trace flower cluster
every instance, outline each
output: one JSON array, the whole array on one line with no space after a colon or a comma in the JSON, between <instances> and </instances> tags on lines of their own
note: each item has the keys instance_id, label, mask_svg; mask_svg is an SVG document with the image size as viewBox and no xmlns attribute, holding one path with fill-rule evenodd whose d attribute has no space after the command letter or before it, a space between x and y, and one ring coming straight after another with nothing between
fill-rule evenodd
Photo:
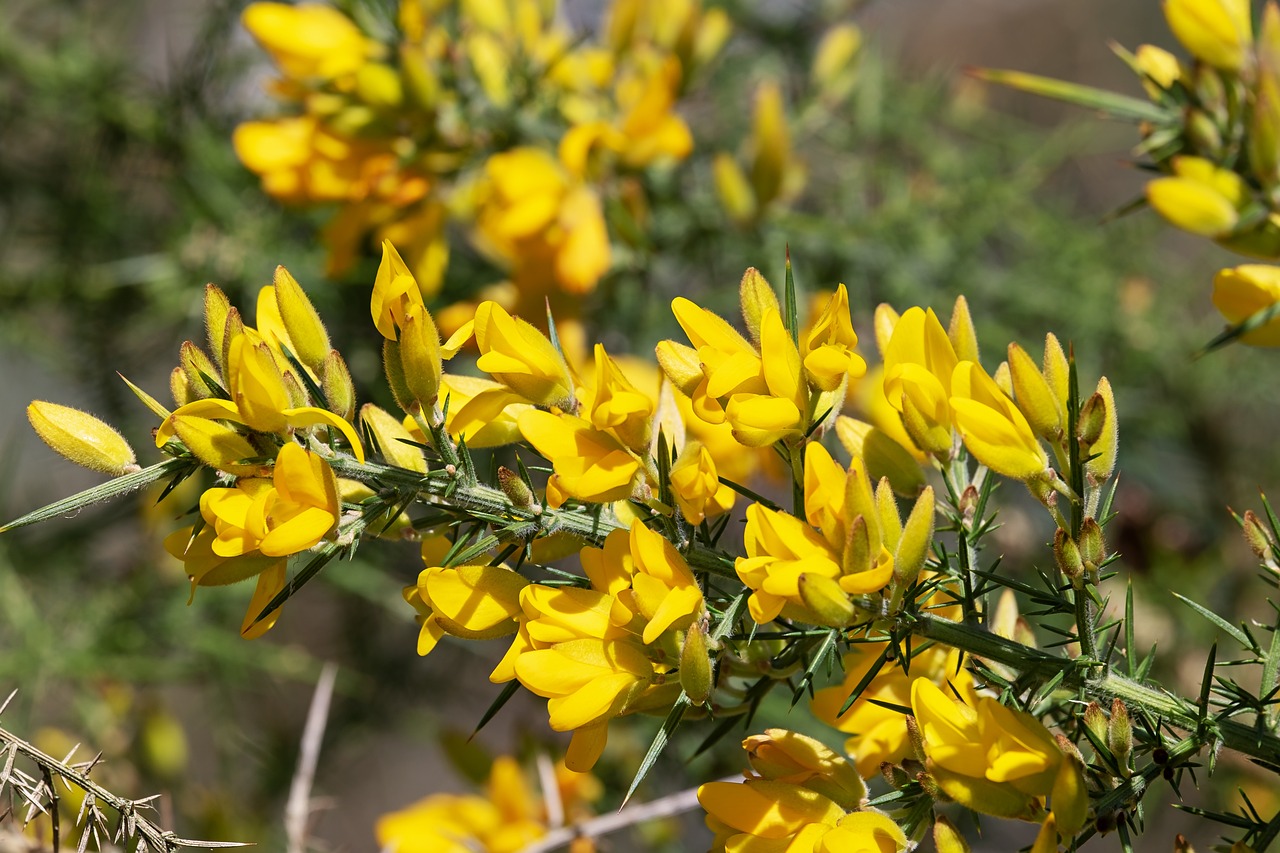
<instances>
[{"instance_id":1,"label":"flower cluster","mask_svg":"<svg viewBox=\"0 0 1280 853\"><path fill-rule=\"evenodd\" d=\"M711 783L699 791L720 850L903 851L938 803L956 802L982 814L1041 821L1045 846L1076 837L1086 824L1090 787L1078 748L1017 707L1029 701L1000 646L953 647L955 639L995 637L1041 655L1009 603L988 614L975 559L991 521L984 508L997 476L1027 484L1057 522L1049 610L1076 615L1083 662L1099 657L1094 590L1108 556L1099 522L1117 448L1116 406L1105 378L1087 401L1075 400L1076 369L1050 334L1041 366L1015 343L993 375L980 366L974 326L962 298L947 329L924 307L876 309L875 328L883 366L867 369L844 285L818 298L802 324L789 271L783 299L754 268L744 274L738 291L746 333L686 298L671 306L691 344L659 343L656 366L612 356L598 343L587 361L562 351L553 321L548 335L494 301L481 302L444 341L414 269L388 241L370 294L371 333L381 337L386 378L402 416L357 401L344 364L300 285L282 268L260 295L255 328L212 285L206 292L207 349L186 343L172 378L173 412L134 389L161 420L154 437L179 479L205 467L218 481L202 493L194 522L166 542L198 587L259 578L241 633L258 637L276 621L281 605L330 560L374 536L421 540L422 569L403 595L419 616L418 653L426 655L445 642L510 639L489 677L546 699L550 729L571 734L565 765L581 773L598 763L615 718L642 712L668 717L749 714L765 691L801 677L797 698L842 654L847 673L842 685L814 691L815 716L849 735L846 758L807 738L774 729L745 741L754 771L743 784ZM406 849L445 837L496 851L526 844L545 830L520 797L483 804L434 798L382 821L379 836ZM142 476L124 439L86 413L40 403L30 413L41 435L64 455L126 479ZM746 486L764 453L776 453L792 483L790 512ZM898 790L902 807L872 808L864 779L880 773ZM511 446L504 454L493 485L480 482L473 450ZM740 540L726 548L737 495L749 496ZM839 462L823 440L831 432L851 454ZM525 466L521 452L545 458L548 467ZM857 400L866 421L840 414ZM576 553L578 572L558 564Z\"/></svg>"},{"instance_id":2,"label":"flower cluster","mask_svg":"<svg viewBox=\"0 0 1280 853\"><path fill-rule=\"evenodd\" d=\"M260 176L265 191L286 204L337 208L325 229L331 276L347 272L370 236L376 245L389 238L400 246L426 298L439 293L450 255L449 226L466 231L474 248L507 272L514 287L505 307L529 313L551 295L562 315L576 312L576 301L557 296L589 293L611 266L610 230L603 211L606 198L620 198L632 231L645 220L647 170L679 163L694 149L690 129L674 108L700 69L717 55L732 30L726 13L694 2L675 9L629 0L612 3L596 38L577 38L553 3L513 0L485 3L400 0L392 26L375 28L367 20L321 3L254 2L243 11L244 26L270 55L280 74L270 87L288 115L243 123L234 134L235 149L245 165Z\"/></svg>"}]
</instances>

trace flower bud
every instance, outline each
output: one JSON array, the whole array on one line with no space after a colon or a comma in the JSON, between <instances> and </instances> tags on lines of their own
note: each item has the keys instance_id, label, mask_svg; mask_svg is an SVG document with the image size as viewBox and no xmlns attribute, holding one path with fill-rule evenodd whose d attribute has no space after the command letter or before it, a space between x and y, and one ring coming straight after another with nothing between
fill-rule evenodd
<instances>
[{"instance_id":1,"label":"flower bud","mask_svg":"<svg viewBox=\"0 0 1280 853\"><path fill-rule=\"evenodd\" d=\"M383 341L383 362L385 375L392 394L400 408L410 415L420 410L415 397L407 385L402 363L400 347L397 341L388 338Z\"/></svg>"},{"instance_id":2,"label":"flower bud","mask_svg":"<svg viewBox=\"0 0 1280 853\"><path fill-rule=\"evenodd\" d=\"M670 340L665 340L656 345L655 352L658 363L671 383L687 397L692 397L698 386L704 379L701 363L696 350L686 345Z\"/></svg>"},{"instance_id":3,"label":"flower bud","mask_svg":"<svg viewBox=\"0 0 1280 853\"><path fill-rule=\"evenodd\" d=\"M752 140L753 158L750 178L758 204L762 208L781 194L786 170L791 156L789 133L781 89L776 81L764 81L756 90Z\"/></svg>"},{"instance_id":4,"label":"flower bud","mask_svg":"<svg viewBox=\"0 0 1280 853\"><path fill-rule=\"evenodd\" d=\"M896 790L901 790L913 781L909 774L902 768L886 761L880 764L879 769L882 777L890 787Z\"/></svg>"},{"instance_id":5,"label":"flower bud","mask_svg":"<svg viewBox=\"0 0 1280 853\"><path fill-rule=\"evenodd\" d=\"M746 326L753 341L759 345L763 317L771 310L779 312L781 311L776 295L772 287L762 274L756 268L752 267L746 270L741 280L739 291L741 310Z\"/></svg>"},{"instance_id":6,"label":"flower bud","mask_svg":"<svg viewBox=\"0 0 1280 853\"><path fill-rule=\"evenodd\" d=\"M757 212L756 197L751 185L735 158L727 152L719 152L713 160L713 177L717 195L725 212L732 221L741 226L747 225L753 221Z\"/></svg>"},{"instance_id":7,"label":"flower bud","mask_svg":"<svg viewBox=\"0 0 1280 853\"><path fill-rule=\"evenodd\" d=\"M330 411L349 421L354 417L356 400L353 381L345 361L337 350L330 350L320 372L320 383Z\"/></svg>"},{"instance_id":8,"label":"flower bud","mask_svg":"<svg viewBox=\"0 0 1280 853\"><path fill-rule=\"evenodd\" d=\"M975 327L967 301L964 296L960 294L955 301L947 333L957 358L962 361L966 360L975 362L979 362L979 351Z\"/></svg>"},{"instance_id":9,"label":"flower bud","mask_svg":"<svg viewBox=\"0 0 1280 853\"><path fill-rule=\"evenodd\" d=\"M405 385L424 410L429 410L435 405L439 390L442 365L439 333L429 312L421 305L410 305L405 312L400 337L398 342Z\"/></svg>"},{"instance_id":10,"label":"flower bud","mask_svg":"<svg viewBox=\"0 0 1280 853\"><path fill-rule=\"evenodd\" d=\"M1129 777L1129 758L1133 745L1133 725L1126 705L1121 699L1115 698L1112 705L1110 723L1108 730L1107 743L1109 749L1115 758L1125 779Z\"/></svg>"},{"instance_id":11,"label":"flower bud","mask_svg":"<svg viewBox=\"0 0 1280 853\"><path fill-rule=\"evenodd\" d=\"M1062 573L1073 581L1079 580L1084 575L1084 565L1076 542L1062 529L1058 528L1055 532L1053 551L1056 564Z\"/></svg>"},{"instance_id":12,"label":"flower bud","mask_svg":"<svg viewBox=\"0 0 1280 853\"><path fill-rule=\"evenodd\" d=\"M1097 439L1089 443L1089 453L1092 458L1086 464L1086 471L1090 479L1097 485L1108 481L1115 469L1118 447L1118 419L1113 392L1109 382L1105 376L1099 380L1095 394L1102 398L1104 416L1101 430Z\"/></svg>"},{"instance_id":13,"label":"flower bud","mask_svg":"<svg viewBox=\"0 0 1280 853\"><path fill-rule=\"evenodd\" d=\"M238 309L230 307L227 312L222 336L221 363L225 366L229 364L229 355L233 341L244 333L244 324Z\"/></svg>"},{"instance_id":14,"label":"flower bud","mask_svg":"<svg viewBox=\"0 0 1280 853\"><path fill-rule=\"evenodd\" d=\"M684 641L681 648L679 675L681 687L692 702L698 706L710 698L714 686L711 662L708 653L706 630L699 621L685 632Z\"/></svg>"},{"instance_id":15,"label":"flower bud","mask_svg":"<svg viewBox=\"0 0 1280 853\"><path fill-rule=\"evenodd\" d=\"M214 394L210 382L218 382L221 374L207 354L191 341L186 341L180 346L179 363L187 378L188 393L192 395L191 399L206 399Z\"/></svg>"},{"instance_id":16,"label":"flower bud","mask_svg":"<svg viewBox=\"0 0 1280 853\"><path fill-rule=\"evenodd\" d=\"M1201 110L1192 108L1188 113L1186 119L1186 134L1197 154L1216 161L1222 153L1223 147L1222 134L1213 118Z\"/></svg>"},{"instance_id":17,"label":"flower bud","mask_svg":"<svg viewBox=\"0 0 1280 853\"><path fill-rule=\"evenodd\" d=\"M800 573L797 583L800 598L820 625L837 628L842 628L850 624L856 612L849 597L835 580L815 573Z\"/></svg>"},{"instance_id":18,"label":"flower bud","mask_svg":"<svg viewBox=\"0 0 1280 853\"><path fill-rule=\"evenodd\" d=\"M426 474L429 469L422 450L412 443L412 437L399 420L382 409L371 403L367 403L360 410L361 423L374 438L384 459L388 464L401 468Z\"/></svg>"},{"instance_id":19,"label":"flower bud","mask_svg":"<svg viewBox=\"0 0 1280 853\"><path fill-rule=\"evenodd\" d=\"M281 319L297 359L314 373L319 375L332 348L325 328L316 310L297 281L283 266L277 266L273 281L274 296Z\"/></svg>"},{"instance_id":20,"label":"flower bud","mask_svg":"<svg viewBox=\"0 0 1280 853\"><path fill-rule=\"evenodd\" d=\"M1090 702L1084 711L1083 718L1085 725L1093 735L1096 742L1103 744L1108 743L1109 729L1107 717L1105 713L1097 702Z\"/></svg>"},{"instance_id":21,"label":"flower bud","mask_svg":"<svg viewBox=\"0 0 1280 853\"><path fill-rule=\"evenodd\" d=\"M259 463L246 464L242 461L262 456L261 452L236 430L217 421L205 418L174 415L171 420L173 431L193 455L211 468L238 476L256 476L263 466Z\"/></svg>"},{"instance_id":22,"label":"flower bud","mask_svg":"<svg viewBox=\"0 0 1280 853\"><path fill-rule=\"evenodd\" d=\"M1047 333L1045 341L1043 367L1043 374L1064 412L1066 410L1069 394L1069 376L1070 366L1064 350L1057 337L1052 333Z\"/></svg>"},{"instance_id":23,"label":"flower bud","mask_svg":"<svg viewBox=\"0 0 1280 853\"><path fill-rule=\"evenodd\" d=\"M223 291L214 284L210 283L206 285L204 301L204 312L207 341L214 360L218 366L220 375L225 366L224 355L226 351L224 344L228 313L232 310L229 299Z\"/></svg>"},{"instance_id":24,"label":"flower bud","mask_svg":"<svg viewBox=\"0 0 1280 853\"><path fill-rule=\"evenodd\" d=\"M1249 62L1252 37L1249 3L1236 0L1165 0L1164 13L1170 29L1181 44L1196 58L1213 67L1228 72L1238 72Z\"/></svg>"},{"instance_id":25,"label":"flower bud","mask_svg":"<svg viewBox=\"0 0 1280 853\"><path fill-rule=\"evenodd\" d=\"M93 470L115 476L139 470L134 452L122 436L110 426L93 416L80 410L45 401L33 401L27 408L28 419L39 437L53 450L74 463Z\"/></svg>"},{"instance_id":26,"label":"flower bud","mask_svg":"<svg viewBox=\"0 0 1280 853\"><path fill-rule=\"evenodd\" d=\"M362 65L357 72L355 78L356 95L366 104L378 110L390 110L399 106L403 99L403 89L399 76L394 69L383 63L369 62Z\"/></svg>"},{"instance_id":27,"label":"flower bud","mask_svg":"<svg viewBox=\"0 0 1280 853\"><path fill-rule=\"evenodd\" d=\"M861 515L856 515L846 528L846 538L842 554L842 573L847 575L869 571L873 566L873 557L868 529L865 518Z\"/></svg>"},{"instance_id":28,"label":"flower bud","mask_svg":"<svg viewBox=\"0 0 1280 853\"><path fill-rule=\"evenodd\" d=\"M1175 838L1174 849L1174 853L1195 853L1194 847L1190 843L1183 835L1179 834Z\"/></svg>"},{"instance_id":29,"label":"flower bud","mask_svg":"<svg viewBox=\"0 0 1280 853\"><path fill-rule=\"evenodd\" d=\"M970 853L970 848L966 841L953 824L943 816L938 816L935 820L933 831L933 836L937 853Z\"/></svg>"},{"instance_id":30,"label":"flower bud","mask_svg":"<svg viewBox=\"0 0 1280 853\"><path fill-rule=\"evenodd\" d=\"M878 478L874 494L876 513L879 521L881 544L890 550L896 550L901 540L903 532L903 524L892 487L887 478Z\"/></svg>"},{"instance_id":31,"label":"flower bud","mask_svg":"<svg viewBox=\"0 0 1280 853\"><path fill-rule=\"evenodd\" d=\"M1039 367L1034 362L1026 351L1015 342L1008 345L1008 359L1015 399L1019 408L1036 434L1051 442L1056 441L1062 433L1065 420L1065 413Z\"/></svg>"},{"instance_id":32,"label":"flower bud","mask_svg":"<svg viewBox=\"0 0 1280 853\"><path fill-rule=\"evenodd\" d=\"M867 787L853 764L815 739L790 731L774 728L745 739L742 744L753 770L764 780L786 782L802 786L823 795L842 808L848 810L856 810L867 796Z\"/></svg>"},{"instance_id":33,"label":"flower bud","mask_svg":"<svg viewBox=\"0 0 1280 853\"><path fill-rule=\"evenodd\" d=\"M815 87L824 99L835 101L842 99L850 92L856 79L854 62L862 43L862 34L859 28L850 22L831 27L823 36L817 47L811 69L811 78Z\"/></svg>"},{"instance_id":34,"label":"flower bud","mask_svg":"<svg viewBox=\"0 0 1280 853\"><path fill-rule=\"evenodd\" d=\"M497 474L498 486L515 508L523 510L530 510L538 505L534 493L518 473L505 466L499 466Z\"/></svg>"},{"instance_id":35,"label":"flower bud","mask_svg":"<svg viewBox=\"0 0 1280 853\"><path fill-rule=\"evenodd\" d=\"M170 391L176 406L180 407L199 398L185 370L181 367L174 367L170 375Z\"/></svg>"},{"instance_id":36,"label":"flower bud","mask_svg":"<svg viewBox=\"0 0 1280 853\"><path fill-rule=\"evenodd\" d=\"M901 538L894 559L894 582L897 587L906 588L915 581L927 558L934 530L935 508L935 498L933 489L930 485L924 489L916 501L904 526Z\"/></svg>"},{"instance_id":37,"label":"flower bud","mask_svg":"<svg viewBox=\"0 0 1280 853\"><path fill-rule=\"evenodd\" d=\"M1275 544L1271 532L1265 527L1260 519L1251 509L1244 513L1242 527L1243 535L1247 545L1260 560L1269 560L1273 555L1273 551Z\"/></svg>"},{"instance_id":38,"label":"flower bud","mask_svg":"<svg viewBox=\"0 0 1280 853\"><path fill-rule=\"evenodd\" d=\"M1078 541L1082 559L1091 571L1096 571L1107 557L1103 532L1100 526L1093 517L1087 517L1082 523L1080 536Z\"/></svg>"}]
</instances>

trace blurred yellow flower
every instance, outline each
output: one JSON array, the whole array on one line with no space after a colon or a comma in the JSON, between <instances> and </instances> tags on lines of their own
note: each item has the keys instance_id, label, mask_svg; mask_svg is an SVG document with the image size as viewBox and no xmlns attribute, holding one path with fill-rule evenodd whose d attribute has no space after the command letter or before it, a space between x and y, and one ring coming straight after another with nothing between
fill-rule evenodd
<instances>
[{"instance_id":1,"label":"blurred yellow flower","mask_svg":"<svg viewBox=\"0 0 1280 853\"><path fill-rule=\"evenodd\" d=\"M1236 325L1258 312L1280 303L1280 267L1251 264L1221 270L1214 278L1212 300L1215 307L1229 324ZM1262 347L1280 347L1280 315L1243 335L1239 339L1246 344Z\"/></svg>"},{"instance_id":2,"label":"blurred yellow flower","mask_svg":"<svg viewBox=\"0 0 1280 853\"><path fill-rule=\"evenodd\" d=\"M1240 72L1251 61L1252 31L1250 0L1164 0L1164 12L1169 27L1185 48L1197 58L1219 69L1230 72Z\"/></svg>"},{"instance_id":3,"label":"blurred yellow flower","mask_svg":"<svg viewBox=\"0 0 1280 853\"><path fill-rule=\"evenodd\" d=\"M331 79L354 73L367 61L380 52L380 46L366 37L351 19L333 7L317 3L301 3L297 5L272 2L255 2L247 6L242 13L243 24L287 76L299 80L311 78Z\"/></svg>"}]
</instances>

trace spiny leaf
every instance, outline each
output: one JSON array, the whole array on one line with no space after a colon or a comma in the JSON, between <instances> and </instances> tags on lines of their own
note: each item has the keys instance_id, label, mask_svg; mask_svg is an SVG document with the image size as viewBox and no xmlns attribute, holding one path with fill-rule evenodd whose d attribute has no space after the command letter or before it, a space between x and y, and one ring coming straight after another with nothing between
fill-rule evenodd
<instances>
[{"instance_id":1,"label":"spiny leaf","mask_svg":"<svg viewBox=\"0 0 1280 853\"><path fill-rule=\"evenodd\" d=\"M844 715L867 688L871 682L879 673L887 661L891 645L886 643L877 659L867 671L841 706L836 716L838 718Z\"/></svg>"},{"instance_id":2,"label":"spiny leaf","mask_svg":"<svg viewBox=\"0 0 1280 853\"><path fill-rule=\"evenodd\" d=\"M475 737L496 715L515 694L521 685L518 681L513 680L504 685L503 689L480 718L469 739Z\"/></svg>"},{"instance_id":3,"label":"spiny leaf","mask_svg":"<svg viewBox=\"0 0 1280 853\"><path fill-rule=\"evenodd\" d=\"M1143 100L1104 90L1017 71L978 68L968 70L968 74L979 79L1033 94L1065 102L1088 109L1098 110L1113 118L1131 121L1143 121L1159 123L1170 121L1173 117L1168 111Z\"/></svg>"},{"instance_id":4,"label":"spiny leaf","mask_svg":"<svg viewBox=\"0 0 1280 853\"><path fill-rule=\"evenodd\" d=\"M784 307L786 327L794 342L798 343L800 330L798 316L797 298L789 249L789 244L786 249L784 296Z\"/></svg>"},{"instance_id":5,"label":"spiny leaf","mask_svg":"<svg viewBox=\"0 0 1280 853\"><path fill-rule=\"evenodd\" d=\"M1195 354L1196 358L1204 356L1234 341L1247 333L1267 324L1280 315L1280 301L1267 306L1253 313L1238 324L1232 325L1216 336Z\"/></svg>"},{"instance_id":6,"label":"spiny leaf","mask_svg":"<svg viewBox=\"0 0 1280 853\"><path fill-rule=\"evenodd\" d=\"M143 488L185 468L194 466L193 460L186 458L172 458L135 472L121 476L31 512L0 527L0 533L78 511L87 506Z\"/></svg>"},{"instance_id":7,"label":"spiny leaf","mask_svg":"<svg viewBox=\"0 0 1280 853\"><path fill-rule=\"evenodd\" d=\"M1134 608L1132 579L1128 580L1126 592L1125 620L1125 655L1128 674L1131 678L1136 676L1137 668L1134 628Z\"/></svg>"},{"instance_id":8,"label":"spiny leaf","mask_svg":"<svg viewBox=\"0 0 1280 853\"><path fill-rule=\"evenodd\" d=\"M315 551L301 568L256 616L252 624L256 624L279 608L317 574L324 566L341 552L341 546L331 542L326 542Z\"/></svg>"},{"instance_id":9,"label":"spiny leaf","mask_svg":"<svg viewBox=\"0 0 1280 853\"><path fill-rule=\"evenodd\" d=\"M626 793L619 810L625 806L637 789L669 742L670 738L680 723L685 712L692 704L688 696L682 691L656 735L638 769Z\"/></svg>"},{"instance_id":10,"label":"spiny leaf","mask_svg":"<svg viewBox=\"0 0 1280 853\"><path fill-rule=\"evenodd\" d=\"M1171 594L1177 599L1187 605L1207 620L1225 632L1239 643L1242 647L1260 654L1260 652L1243 632L1237 627L1228 622L1217 614L1194 601L1176 592Z\"/></svg>"},{"instance_id":11,"label":"spiny leaf","mask_svg":"<svg viewBox=\"0 0 1280 853\"><path fill-rule=\"evenodd\" d=\"M834 652L840 631L832 629L823 639L819 645L812 659L806 668L792 696L791 705L794 707L807 690L811 692L814 674L823 666L829 664L829 657Z\"/></svg>"}]
</instances>

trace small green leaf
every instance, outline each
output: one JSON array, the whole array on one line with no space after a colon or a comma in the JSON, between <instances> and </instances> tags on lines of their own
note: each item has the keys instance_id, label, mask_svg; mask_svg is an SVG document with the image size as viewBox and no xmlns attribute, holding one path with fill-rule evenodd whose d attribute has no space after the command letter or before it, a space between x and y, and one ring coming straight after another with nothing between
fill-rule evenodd
<instances>
[{"instance_id":1,"label":"small green leaf","mask_svg":"<svg viewBox=\"0 0 1280 853\"><path fill-rule=\"evenodd\" d=\"M784 305L786 328L794 342L798 343L800 329L798 319L797 297L789 248L789 244L786 249L784 299Z\"/></svg>"},{"instance_id":2,"label":"small green leaf","mask_svg":"<svg viewBox=\"0 0 1280 853\"><path fill-rule=\"evenodd\" d=\"M692 704L688 696L682 691L655 737L625 795L619 810L625 806L637 789L669 742L671 736L679 725L685 712Z\"/></svg>"},{"instance_id":3,"label":"small green leaf","mask_svg":"<svg viewBox=\"0 0 1280 853\"><path fill-rule=\"evenodd\" d=\"M1173 117L1168 111L1143 100L1104 90L1017 71L979 68L967 70L970 75L979 79L1044 97L1099 111L1110 117L1123 120L1162 123L1172 121Z\"/></svg>"},{"instance_id":4,"label":"small green leaf","mask_svg":"<svg viewBox=\"0 0 1280 853\"><path fill-rule=\"evenodd\" d=\"M1255 312L1238 324L1230 326L1216 336L1195 354L1196 359L1201 357L1234 341L1247 333L1267 324L1280 315L1280 301L1267 306Z\"/></svg>"},{"instance_id":5,"label":"small green leaf","mask_svg":"<svg viewBox=\"0 0 1280 853\"><path fill-rule=\"evenodd\" d=\"M833 629L827 633L818 646L811 660L805 670L792 696L791 705L795 706L806 691L812 692L813 678L817 671L825 665L829 667L829 659L835 649L841 631Z\"/></svg>"},{"instance_id":6,"label":"small green leaf","mask_svg":"<svg viewBox=\"0 0 1280 853\"><path fill-rule=\"evenodd\" d=\"M497 714L515 694L521 686L518 681L513 680L504 685L502 690L481 717L472 733L472 738L482 730Z\"/></svg>"},{"instance_id":7,"label":"small green leaf","mask_svg":"<svg viewBox=\"0 0 1280 853\"><path fill-rule=\"evenodd\" d=\"M315 551L311 553L309 558L297 572L257 615L251 624L255 625L280 607L316 575L329 562L341 552L342 547L332 542L325 542Z\"/></svg>"},{"instance_id":8,"label":"small green leaf","mask_svg":"<svg viewBox=\"0 0 1280 853\"><path fill-rule=\"evenodd\" d=\"M1262 653L1249 640L1247 636L1237 627L1228 622L1219 615L1190 599L1175 592L1171 594L1177 599L1187 605L1210 622L1225 632L1234 639L1244 648L1257 653Z\"/></svg>"},{"instance_id":9,"label":"small green leaf","mask_svg":"<svg viewBox=\"0 0 1280 853\"><path fill-rule=\"evenodd\" d=\"M74 513L87 506L146 487L186 468L195 469L198 465L191 458L172 458L132 473L121 476L31 512L0 527L0 533L61 516Z\"/></svg>"}]
</instances>

